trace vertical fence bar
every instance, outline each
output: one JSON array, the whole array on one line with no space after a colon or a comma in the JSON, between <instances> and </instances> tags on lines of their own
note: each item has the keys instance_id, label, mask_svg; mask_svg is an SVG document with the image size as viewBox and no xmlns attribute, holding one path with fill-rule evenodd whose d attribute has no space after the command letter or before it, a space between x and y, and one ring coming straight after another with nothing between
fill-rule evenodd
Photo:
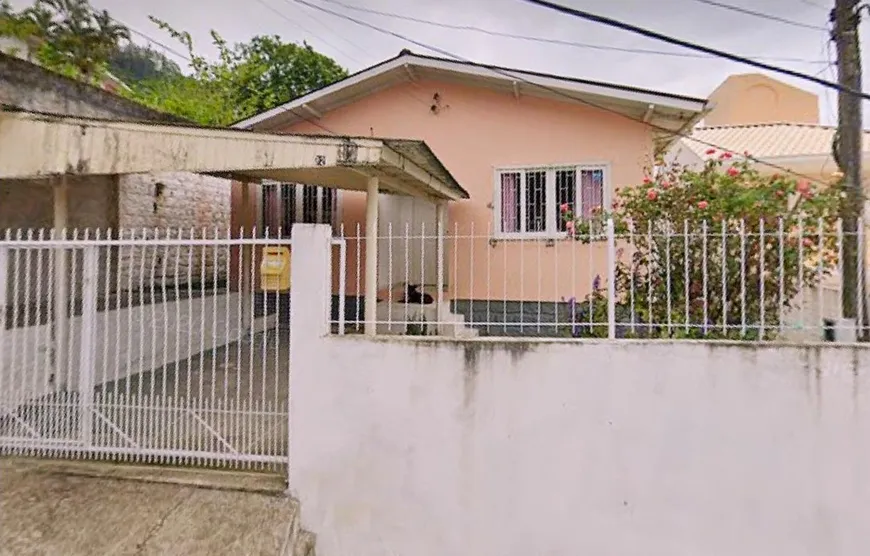
<instances>
[{"instance_id":1,"label":"vertical fence bar","mask_svg":"<svg viewBox=\"0 0 870 556\"><path fill-rule=\"evenodd\" d=\"M866 338L865 324L865 292L866 288L865 275L865 223L863 219L859 217L857 225L858 238L857 238L859 262L857 276L858 280L857 289L857 293L858 297L857 302L858 308L857 315L859 339Z\"/></svg>"},{"instance_id":2,"label":"vertical fence bar","mask_svg":"<svg viewBox=\"0 0 870 556\"><path fill-rule=\"evenodd\" d=\"M722 278L721 282L722 292L722 299L721 303L722 315L722 329L723 335L727 335L728 329L728 315L727 280L727 270L728 266L727 249L727 222L723 219L721 223L721 234L722 248L720 265L721 263Z\"/></svg>"},{"instance_id":3,"label":"vertical fence bar","mask_svg":"<svg viewBox=\"0 0 870 556\"><path fill-rule=\"evenodd\" d=\"M80 438L86 447L90 448L93 444L93 411L95 356L95 346L97 315L97 302L99 247L95 246L86 246L83 251L81 291L83 299L82 307L78 386L80 405Z\"/></svg>"},{"instance_id":4,"label":"vertical fence bar","mask_svg":"<svg viewBox=\"0 0 870 556\"><path fill-rule=\"evenodd\" d=\"M779 313L779 333L782 334L785 330L785 234L785 229L781 215L779 218L779 301L778 305Z\"/></svg>"},{"instance_id":5,"label":"vertical fence bar","mask_svg":"<svg viewBox=\"0 0 870 556\"><path fill-rule=\"evenodd\" d=\"M759 224L759 249L760 253L759 270L759 324L760 328L759 333L759 340L764 340L765 326L765 271L766 245L764 219L761 218Z\"/></svg>"},{"instance_id":6,"label":"vertical fence bar","mask_svg":"<svg viewBox=\"0 0 870 556\"><path fill-rule=\"evenodd\" d=\"M690 329L690 282L689 259L689 231L688 220L684 219L683 233L684 237L684 255L683 259L684 269L684 296L685 324L684 329L687 334Z\"/></svg>"},{"instance_id":7,"label":"vertical fence bar","mask_svg":"<svg viewBox=\"0 0 870 556\"><path fill-rule=\"evenodd\" d=\"M436 249L436 275L436 295L437 301L436 312L437 326L439 335L441 335L445 325L445 314L443 306L444 302L444 260L445 256L444 247L444 242L446 207L446 203L440 202L436 206L436 224L437 228Z\"/></svg>"},{"instance_id":8,"label":"vertical fence bar","mask_svg":"<svg viewBox=\"0 0 870 556\"><path fill-rule=\"evenodd\" d=\"M343 236L339 243L339 286L338 333L340 335L344 335L346 322L345 314L346 306L346 264L347 260L346 245L346 241Z\"/></svg>"},{"instance_id":9,"label":"vertical fence bar","mask_svg":"<svg viewBox=\"0 0 870 556\"><path fill-rule=\"evenodd\" d=\"M703 264L702 273L702 285L703 291L702 295L703 311L703 333L706 337L708 330L709 315L708 294L708 231L707 220L702 220L702 258Z\"/></svg>"},{"instance_id":10,"label":"vertical fence bar","mask_svg":"<svg viewBox=\"0 0 870 556\"><path fill-rule=\"evenodd\" d=\"M747 327L746 316L747 303L746 302L746 243L745 220L740 220L740 285L741 307L741 335L745 336Z\"/></svg>"},{"instance_id":11,"label":"vertical fence bar","mask_svg":"<svg viewBox=\"0 0 870 556\"><path fill-rule=\"evenodd\" d=\"M6 344L7 332L8 280L9 282L9 248L0 242L0 354L3 354L4 358L8 357L8 353ZM6 399L6 393L11 387L4 385L4 370L0 366L0 407L5 407ZM8 242L10 238L8 228L2 241Z\"/></svg>"},{"instance_id":12,"label":"vertical fence bar","mask_svg":"<svg viewBox=\"0 0 870 556\"><path fill-rule=\"evenodd\" d=\"M616 274L615 270L616 260L616 253L614 223L612 218L608 218L607 223L607 250L608 272L608 338L615 339L616 335L616 287L615 280Z\"/></svg>"},{"instance_id":13,"label":"vertical fence bar","mask_svg":"<svg viewBox=\"0 0 870 556\"><path fill-rule=\"evenodd\" d=\"M635 296L636 295L635 288L637 269L637 262L632 251L631 258L630 289L630 298L629 302L630 306L630 314L631 330L632 334L636 334L636 309L635 305L636 301ZM633 248L635 245L635 240L634 236L635 230L635 225L634 221L631 221L629 227L629 246Z\"/></svg>"}]
</instances>

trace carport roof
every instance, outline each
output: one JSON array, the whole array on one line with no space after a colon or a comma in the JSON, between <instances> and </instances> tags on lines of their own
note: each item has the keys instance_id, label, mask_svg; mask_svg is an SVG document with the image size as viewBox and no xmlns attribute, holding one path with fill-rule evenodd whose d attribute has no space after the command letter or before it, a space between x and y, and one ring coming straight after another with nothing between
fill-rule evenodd
<instances>
[{"instance_id":1,"label":"carport roof","mask_svg":"<svg viewBox=\"0 0 870 556\"><path fill-rule=\"evenodd\" d=\"M61 175L127 174L178 171L201 173L247 181L266 179L326 186L340 189L365 191L370 177L379 177L381 192L450 200L464 199L470 197L426 144L420 140L367 137L277 134L234 129L201 127L192 125L110 120L41 113L3 105L0 114L0 179L33 179Z\"/></svg>"}]
</instances>

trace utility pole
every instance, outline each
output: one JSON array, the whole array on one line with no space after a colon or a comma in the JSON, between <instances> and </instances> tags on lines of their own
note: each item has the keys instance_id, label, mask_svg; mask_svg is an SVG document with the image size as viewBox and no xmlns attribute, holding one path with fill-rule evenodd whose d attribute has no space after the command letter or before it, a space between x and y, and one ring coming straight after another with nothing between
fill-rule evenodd
<instances>
[{"instance_id":1,"label":"utility pole","mask_svg":"<svg viewBox=\"0 0 870 556\"><path fill-rule=\"evenodd\" d=\"M854 94L841 91L838 95L838 138L835 149L835 156L843 175L846 196L841 211L843 226L843 254L841 283L843 318L856 323L863 319L859 318L859 310L863 305L858 298L863 294L864 254L859 247L858 234L864 231L858 228L863 215L864 199L861 168L863 131L862 110L862 99ZM860 17L859 0L837 0L831 14L833 28L832 39L836 43L838 76L838 84L853 90L862 90L862 77L858 28ZM866 339L866 322L858 332L859 337Z\"/></svg>"}]
</instances>

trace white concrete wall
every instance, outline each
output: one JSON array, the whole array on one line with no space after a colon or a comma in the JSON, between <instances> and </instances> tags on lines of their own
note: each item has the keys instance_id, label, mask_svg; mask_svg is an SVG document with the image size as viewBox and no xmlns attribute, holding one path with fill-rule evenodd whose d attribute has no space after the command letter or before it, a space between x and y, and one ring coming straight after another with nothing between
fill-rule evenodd
<instances>
[{"instance_id":1,"label":"white concrete wall","mask_svg":"<svg viewBox=\"0 0 870 556\"><path fill-rule=\"evenodd\" d=\"M328 231L299 225L294 230L292 313L291 454L290 487L304 506L305 527L318 535L318 553L325 556L390 554L504 556L538 554L563 555L864 555L870 540L870 351L860 346L808 346L679 342L465 341L327 336L324 305L328 288Z\"/></svg>"},{"instance_id":2,"label":"white concrete wall","mask_svg":"<svg viewBox=\"0 0 870 556\"><path fill-rule=\"evenodd\" d=\"M96 321L94 360L95 385L163 367L235 341L249 330L245 325L250 319L244 317L241 329L238 316L239 297L237 293L140 306L131 308L98 313ZM15 328L0 332L3 336L0 340L0 410L6 410L28 400L56 391L77 390L81 340L82 318L70 318L69 362L59 373L52 365L51 353L54 347L49 325ZM255 331L274 327L276 320L274 316L254 322ZM176 396L183 393L170 391L169 395Z\"/></svg>"}]
</instances>

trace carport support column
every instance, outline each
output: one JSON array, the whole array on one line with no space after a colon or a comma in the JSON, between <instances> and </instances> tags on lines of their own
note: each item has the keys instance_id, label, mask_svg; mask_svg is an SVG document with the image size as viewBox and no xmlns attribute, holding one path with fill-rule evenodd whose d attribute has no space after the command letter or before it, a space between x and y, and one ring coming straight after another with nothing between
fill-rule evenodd
<instances>
[{"instance_id":1,"label":"carport support column","mask_svg":"<svg viewBox=\"0 0 870 556\"><path fill-rule=\"evenodd\" d=\"M61 382L69 380L66 364L68 360L67 348L69 329L69 320L67 311L69 303L67 268L67 250L59 247L55 252L54 274L53 278L54 288L54 344L53 348L54 358L54 386L60 388L64 386ZM53 182L53 222L54 238L59 239L66 239L69 222L68 217L68 185L66 176L62 176Z\"/></svg>"},{"instance_id":2,"label":"carport support column","mask_svg":"<svg viewBox=\"0 0 870 556\"><path fill-rule=\"evenodd\" d=\"M366 335L372 336L376 335L377 303L377 274L378 240L377 236L378 230L378 203L379 181L378 177L369 177L367 186L366 209L365 293L364 304L364 331Z\"/></svg>"},{"instance_id":3,"label":"carport support column","mask_svg":"<svg viewBox=\"0 0 870 556\"><path fill-rule=\"evenodd\" d=\"M240 245L240 252L242 273L240 277L240 298L242 317L241 327L239 331L240 339L248 338L253 324L253 267L253 245ZM255 235L255 220L250 196L251 190L249 182L243 181L241 185L242 206L241 210L243 218L241 237L253 239Z\"/></svg>"}]
</instances>

